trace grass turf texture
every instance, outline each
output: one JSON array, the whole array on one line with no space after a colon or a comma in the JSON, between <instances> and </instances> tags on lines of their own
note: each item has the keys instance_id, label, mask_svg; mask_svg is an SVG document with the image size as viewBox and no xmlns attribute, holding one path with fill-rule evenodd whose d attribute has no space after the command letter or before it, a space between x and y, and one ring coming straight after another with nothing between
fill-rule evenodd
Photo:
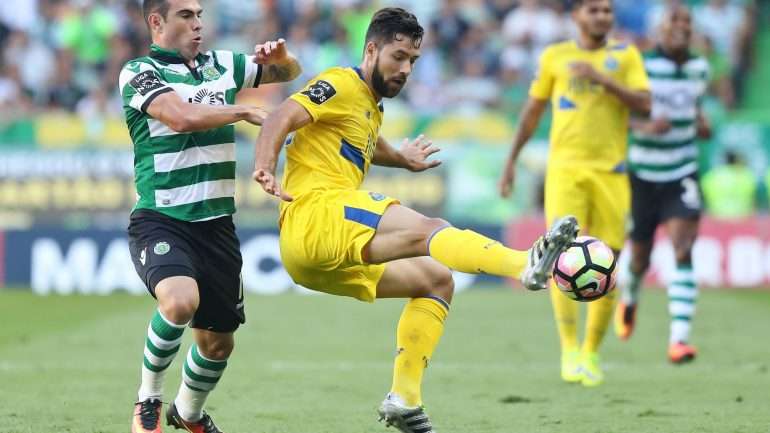
<instances>
[{"instance_id":1,"label":"grass turf texture","mask_svg":"<svg viewBox=\"0 0 770 433\"><path fill-rule=\"evenodd\" d=\"M704 292L699 300L694 330L700 358L692 365L672 366L665 359L668 323L664 293L645 292L637 332L628 344L609 335L603 350L608 382L595 390L561 383L558 376L558 347L547 293L514 293L498 288L457 295L443 338L426 376L423 399L439 433L541 432L546 433L695 433L759 433L770 427L770 358L768 346L770 294L759 292ZM370 305L332 296L247 297L248 322L237 334L237 346L224 377L209 401L208 410L224 431L240 433L351 433L391 431L376 423L375 410L390 385L396 325L403 301L387 300ZM27 433L54 432L127 432L138 380L144 334L154 305L150 297L36 297L26 292L0 291L0 432ZM190 342L190 332L166 379L166 400L172 399L179 383L182 358Z\"/></svg>"}]
</instances>

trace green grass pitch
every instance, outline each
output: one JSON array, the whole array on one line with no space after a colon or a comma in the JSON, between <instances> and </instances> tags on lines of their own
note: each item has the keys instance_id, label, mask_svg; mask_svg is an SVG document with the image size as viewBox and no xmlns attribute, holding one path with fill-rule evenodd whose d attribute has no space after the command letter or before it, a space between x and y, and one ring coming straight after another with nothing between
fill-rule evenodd
<instances>
[{"instance_id":1,"label":"green grass pitch","mask_svg":"<svg viewBox=\"0 0 770 433\"><path fill-rule=\"evenodd\" d=\"M699 300L693 338L700 349L699 359L689 366L670 366L665 357L668 324L664 294L658 290L645 292L636 336L628 343L621 343L610 332L603 348L607 382L596 390L561 383L558 376L558 345L547 293L514 293L500 288L457 294L442 341L425 376L424 398L438 433L767 433L770 426L770 292L703 292ZM403 301L387 300L370 305L330 296L247 297L248 323L237 332L237 346L224 377L207 408L222 429L229 433L334 433L393 432L376 423L375 410L390 385L395 328ZM0 433L127 433L138 380L145 332L154 304L150 297L36 297L26 292L0 291ZM172 398L180 380L181 355L172 366L166 382L167 399ZM190 341L187 333L183 351Z\"/></svg>"}]
</instances>

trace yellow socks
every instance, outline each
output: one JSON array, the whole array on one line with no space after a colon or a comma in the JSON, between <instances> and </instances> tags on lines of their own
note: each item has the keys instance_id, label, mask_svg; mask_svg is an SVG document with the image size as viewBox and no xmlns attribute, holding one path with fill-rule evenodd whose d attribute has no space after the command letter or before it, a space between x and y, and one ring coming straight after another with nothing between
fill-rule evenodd
<instances>
[{"instance_id":1,"label":"yellow socks","mask_svg":"<svg viewBox=\"0 0 770 433\"><path fill-rule=\"evenodd\" d=\"M577 323L580 303L572 300L562 294L553 283L550 292L557 326L560 338L562 353L578 350ZM582 347L582 353L597 352L613 315L617 291L612 291L600 299L587 304L588 315L586 323L585 338Z\"/></svg>"},{"instance_id":2,"label":"yellow socks","mask_svg":"<svg viewBox=\"0 0 770 433\"><path fill-rule=\"evenodd\" d=\"M552 281L550 291L551 299L560 340L562 353L573 351L577 351L578 347L577 330L577 323L579 303L565 296Z\"/></svg>"},{"instance_id":3,"label":"yellow socks","mask_svg":"<svg viewBox=\"0 0 770 433\"><path fill-rule=\"evenodd\" d=\"M609 323L613 315L617 294L617 290L614 290L600 299L592 302L587 306L588 312L586 327L586 334L582 349L583 353L588 353L597 352L606 332Z\"/></svg>"},{"instance_id":4,"label":"yellow socks","mask_svg":"<svg viewBox=\"0 0 770 433\"><path fill-rule=\"evenodd\" d=\"M513 278L518 278L526 266L528 253L524 251L513 250L504 246L499 242L470 230L462 230L449 226L435 232L428 242L429 255L451 269L468 273L482 273Z\"/></svg>"},{"instance_id":5,"label":"yellow socks","mask_svg":"<svg viewBox=\"0 0 770 433\"><path fill-rule=\"evenodd\" d=\"M393 383L391 392L402 398L407 405L413 407L422 405L421 394L421 386L423 373L443 332L444 322L448 313L448 304L442 299L435 297L413 298L407 302L399 321L397 332L397 342L398 352L394 365Z\"/></svg>"}]
</instances>

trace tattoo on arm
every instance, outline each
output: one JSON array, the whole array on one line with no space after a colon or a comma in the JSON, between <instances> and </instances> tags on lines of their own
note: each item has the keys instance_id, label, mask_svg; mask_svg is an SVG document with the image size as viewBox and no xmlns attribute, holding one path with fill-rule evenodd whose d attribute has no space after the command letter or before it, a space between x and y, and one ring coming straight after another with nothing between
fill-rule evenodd
<instances>
[{"instance_id":1,"label":"tattoo on arm","mask_svg":"<svg viewBox=\"0 0 770 433\"><path fill-rule=\"evenodd\" d=\"M281 82L288 82L299 76L301 69L299 65L295 60L286 64L280 65L275 64L265 65L265 69L263 71L261 82L263 84Z\"/></svg>"}]
</instances>

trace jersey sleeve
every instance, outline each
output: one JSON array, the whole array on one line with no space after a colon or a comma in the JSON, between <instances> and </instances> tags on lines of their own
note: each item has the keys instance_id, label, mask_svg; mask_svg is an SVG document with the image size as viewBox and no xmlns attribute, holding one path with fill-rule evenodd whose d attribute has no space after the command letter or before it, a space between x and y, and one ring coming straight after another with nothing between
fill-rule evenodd
<instances>
[{"instance_id":1,"label":"jersey sleeve","mask_svg":"<svg viewBox=\"0 0 770 433\"><path fill-rule=\"evenodd\" d=\"M627 68L625 76L625 83L631 90L649 90L650 86L648 76L645 69L643 58L637 48L633 45L629 45L628 50L628 59Z\"/></svg>"},{"instance_id":2,"label":"jersey sleeve","mask_svg":"<svg viewBox=\"0 0 770 433\"><path fill-rule=\"evenodd\" d=\"M254 63L254 56L237 53L233 53L234 80L238 90L251 87L258 87L261 80L263 65Z\"/></svg>"},{"instance_id":3,"label":"jersey sleeve","mask_svg":"<svg viewBox=\"0 0 770 433\"><path fill-rule=\"evenodd\" d=\"M154 99L161 94L173 91L161 77L153 66L147 63L134 61L125 65L121 71L119 78L119 88L122 99L125 106L129 106L139 111L146 113L147 108Z\"/></svg>"},{"instance_id":4,"label":"jersey sleeve","mask_svg":"<svg viewBox=\"0 0 770 433\"><path fill-rule=\"evenodd\" d=\"M536 99L547 100L551 97L554 81L552 59L553 57L551 49L546 49L541 55L538 63L538 67L530 87L529 96Z\"/></svg>"},{"instance_id":5,"label":"jersey sleeve","mask_svg":"<svg viewBox=\"0 0 770 433\"><path fill-rule=\"evenodd\" d=\"M336 118L344 116L350 112L349 98L353 97L350 84L346 82L346 78L340 74L323 73L310 81L302 90L290 96L290 98L304 107L312 117L314 122L324 120Z\"/></svg>"}]
</instances>

